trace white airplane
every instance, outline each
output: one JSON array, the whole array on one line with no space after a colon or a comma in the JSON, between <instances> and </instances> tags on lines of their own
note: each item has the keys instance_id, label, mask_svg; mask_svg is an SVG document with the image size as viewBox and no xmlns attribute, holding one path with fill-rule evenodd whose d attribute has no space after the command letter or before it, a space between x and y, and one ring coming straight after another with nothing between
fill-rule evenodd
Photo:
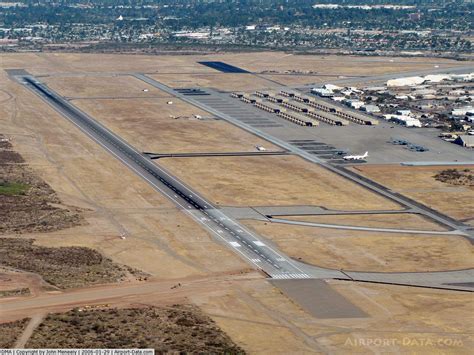
<instances>
[{"instance_id":1,"label":"white airplane","mask_svg":"<svg viewBox=\"0 0 474 355\"><path fill-rule=\"evenodd\" d=\"M348 155L343 157L344 160L363 160L368 157L368 152L365 152L364 155Z\"/></svg>"}]
</instances>

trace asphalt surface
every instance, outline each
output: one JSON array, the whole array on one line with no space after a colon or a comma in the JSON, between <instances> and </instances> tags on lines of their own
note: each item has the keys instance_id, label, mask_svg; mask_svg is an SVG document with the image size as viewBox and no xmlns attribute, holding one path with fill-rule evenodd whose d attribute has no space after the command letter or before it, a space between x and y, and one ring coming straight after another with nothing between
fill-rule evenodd
<instances>
[{"instance_id":1,"label":"asphalt surface","mask_svg":"<svg viewBox=\"0 0 474 355\"><path fill-rule=\"evenodd\" d=\"M236 252L241 255L257 268L260 269L273 278L280 279L301 279L310 277L291 260L268 245L233 219L227 216L206 200L155 163L147 156L141 153L111 131L88 115L77 108L45 85L36 80L32 75L20 77L26 87L39 96L63 116L69 120L112 155L132 170L151 185L158 191L166 196L178 206Z\"/></svg>"}]
</instances>

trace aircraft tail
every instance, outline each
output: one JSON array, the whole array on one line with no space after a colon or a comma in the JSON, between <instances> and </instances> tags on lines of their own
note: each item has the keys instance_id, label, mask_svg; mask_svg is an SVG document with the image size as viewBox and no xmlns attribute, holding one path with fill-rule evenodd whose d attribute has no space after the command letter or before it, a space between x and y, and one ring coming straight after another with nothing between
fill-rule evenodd
<instances>
[{"instance_id":1,"label":"aircraft tail","mask_svg":"<svg viewBox=\"0 0 474 355\"><path fill-rule=\"evenodd\" d=\"M363 156L364 158L368 157L368 151L366 151Z\"/></svg>"}]
</instances>

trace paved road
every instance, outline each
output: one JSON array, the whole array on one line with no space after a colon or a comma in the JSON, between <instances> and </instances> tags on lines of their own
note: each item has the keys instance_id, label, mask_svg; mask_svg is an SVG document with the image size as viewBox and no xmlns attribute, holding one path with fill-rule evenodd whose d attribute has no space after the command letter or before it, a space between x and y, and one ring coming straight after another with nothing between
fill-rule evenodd
<instances>
[{"instance_id":1,"label":"paved road","mask_svg":"<svg viewBox=\"0 0 474 355\"><path fill-rule=\"evenodd\" d=\"M471 226L466 225L399 194L393 192L381 185L377 184L342 167L332 165L324 160L299 148L298 147L261 130L238 120L209 105L200 102L196 97L183 94L143 74L134 74L135 77L151 85L164 91L229 122L258 136L271 142L272 143L309 161L317 164L382 196L396 202L415 213L423 215L464 235L474 242L474 232ZM204 90L209 94L219 96L219 92L209 89Z\"/></svg>"},{"instance_id":2,"label":"paved road","mask_svg":"<svg viewBox=\"0 0 474 355\"><path fill-rule=\"evenodd\" d=\"M145 180L158 191L166 196L221 240L246 259L257 268L262 270L272 277L282 279L298 279L311 277L292 260L268 245L233 219L227 216L190 188L156 164L147 156L142 154L114 133L85 113L81 111L45 85L36 80L33 76L22 76L24 85L35 93L66 118L70 121L111 154Z\"/></svg>"}]
</instances>

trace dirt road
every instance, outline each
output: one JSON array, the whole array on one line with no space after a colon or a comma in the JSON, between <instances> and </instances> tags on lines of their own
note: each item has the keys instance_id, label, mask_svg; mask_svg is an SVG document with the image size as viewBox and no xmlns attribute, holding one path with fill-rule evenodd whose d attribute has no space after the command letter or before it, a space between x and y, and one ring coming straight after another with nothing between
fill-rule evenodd
<instances>
[{"instance_id":1,"label":"dirt road","mask_svg":"<svg viewBox=\"0 0 474 355\"><path fill-rule=\"evenodd\" d=\"M12 321L30 316L32 314L65 311L75 307L96 304L122 305L137 302L142 304L149 302L154 304L171 302L176 303L198 293L208 293L223 292L237 282L261 277L259 273L253 272L242 275L224 275L201 278L189 278L174 280L161 280L113 285L106 285L94 287L69 290L64 292L50 292L35 297L8 299L0 301L0 311L1 317L0 322Z\"/></svg>"}]
</instances>

